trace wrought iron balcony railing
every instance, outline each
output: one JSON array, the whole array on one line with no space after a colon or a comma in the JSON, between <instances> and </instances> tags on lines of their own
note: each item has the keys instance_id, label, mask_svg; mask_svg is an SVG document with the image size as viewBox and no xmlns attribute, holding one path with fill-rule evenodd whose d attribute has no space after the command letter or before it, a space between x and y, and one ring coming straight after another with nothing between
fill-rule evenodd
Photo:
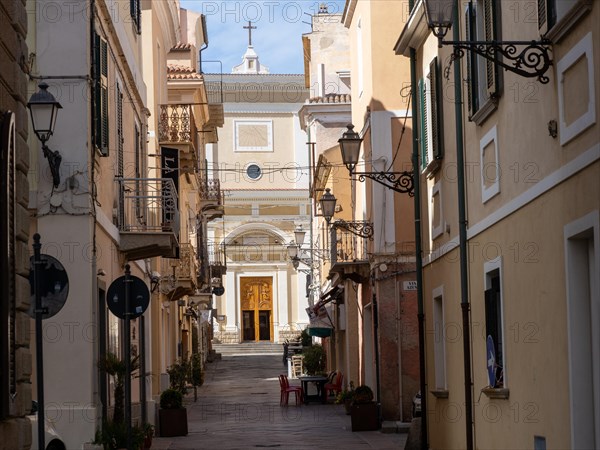
<instances>
[{"instance_id":1,"label":"wrought iron balcony railing","mask_svg":"<svg viewBox=\"0 0 600 450\"><path fill-rule=\"evenodd\" d=\"M164 105L159 106L160 110L159 117L159 124L158 131L160 143L183 144L192 144L195 150L197 146L198 135L193 112L193 105L189 104L182 104Z\"/></svg>"},{"instance_id":2,"label":"wrought iron balcony railing","mask_svg":"<svg viewBox=\"0 0 600 450\"><path fill-rule=\"evenodd\" d=\"M223 194L220 188L220 179L206 179L199 176L198 178L199 192L200 198L202 202L211 203L217 205L223 205Z\"/></svg>"},{"instance_id":3,"label":"wrought iron balcony railing","mask_svg":"<svg viewBox=\"0 0 600 450\"><path fill-rule=\"evenodd\" d=\"M143 233L152 232L173 233L179 236L180 224L180 216L178 206L178 196L173 180L156 178L115 178L118 186L119 205L117 223L118 229L122 232L136 232Z\"/></svg>"},{"instance_id":4,"label":"wrought iron balcony railing","mask_svg":"<svg viewBox=\"0 0 600 450\"><path fill-rule=\"evenodd\" d=\"M357 235L349 230L347 225L353 225L360 226L363 222L344 222L345 226L338 226L335 222L332 226L330 231L331 235L331 260L332 266L341 263L361 263L368 262L368 245L367 247L368 238Z\"/></svg>"},{"instance_id":5,"label":"wrought iron balcony railing","mask_svg":"<svg viewBox=\"0 0 600 450\"><path fill-rule=\"evenodd\" d=\"M198 263L195 248L189 243L184 243L179 245L179 258L178 263L175 267L175 277L178 282L191 281L195 283L198 275Z\"/></svg>"}]
</instances>

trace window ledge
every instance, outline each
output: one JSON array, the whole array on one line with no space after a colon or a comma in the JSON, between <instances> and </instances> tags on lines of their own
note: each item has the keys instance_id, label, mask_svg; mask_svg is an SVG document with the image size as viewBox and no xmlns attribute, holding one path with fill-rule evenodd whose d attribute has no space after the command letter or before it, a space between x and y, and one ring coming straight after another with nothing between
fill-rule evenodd
<instances>
[{"instance_id":1,"label":"window ledge","mask_svg":"<svg viewBox=\"0 0 600 450\"><path fill-rule=\"evenodd\" d=\"M498 103L498 98L496 97L494 98L490 98L480 107L476 113L469 117L469 120L475 123L476 125L481 126L494 111L496 111Z\"/></svg>"},{"instance_id":2,"label":"window ledge","mask_svg":"<svg viewBox=\"0 0 600 450\"><path fill-rule=\"evenodd\" d=\"M428 179L432 179L441 166L441 158L439 159L434 159L428 163L424 170L423 168L422 174L428 177Z\"/></svg>"},{"instance_id":3,"label":"window ledge","mask_svg":"<svg viewBox=\"0 0 600 450\"><path fill-rule=\"evenodd\" d=\"M481 390L481 392L485 394L488 398L493 399L508 399L509 397L509 389L505 388L496 388L486 387Z\"/></svg>"},{"instance_id":4,"label":"window ledge","mask_svg":"<svg viewBox=\"0 0 600 450\"><path fill-rule=\"evenodd\" d=\"M449 391L444 389L437 389L439 390L434 390L430 391L431 394L438 399L447 399L449 396Z\"/></svg>"},{"instance_id":5,"label":"window ledge","mask_svg":"<svg viewBox=\"0 0 600 450\"><path fill-rule=\"evenodd\" d=\"M555 44L559 43L562 38L567 35L570 30L578 23L580 19L588 13L592 8L592 0L580 0L577 4L572 7L567 14L558 21L548 32L545 37Z\"/></svg>"}]
</instances>

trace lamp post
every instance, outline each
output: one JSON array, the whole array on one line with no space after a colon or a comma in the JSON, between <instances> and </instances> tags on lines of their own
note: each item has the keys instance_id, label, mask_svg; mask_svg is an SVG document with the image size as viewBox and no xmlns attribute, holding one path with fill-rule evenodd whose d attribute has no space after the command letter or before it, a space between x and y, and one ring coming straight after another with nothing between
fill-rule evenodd
<instances>
[{"instance_id":1,"label":"lamp post","mask_svg":"<svg viewBox=\"0 0 600 450\"><path fill-rule=\"evenodd\" d=\"M331 219L335 213L335 209L337 200L333 194L331 194L331 189L327 188L319 201L321 208L321 213L324 218L329 225Z\"/></svg>"},{"instance_id":2,"label":"lamp post","mask_svg":"<svg viewBox=\"0 0 600 450\"><path fill-rule=\"evenodd\" d=\"M360 149L363 140L358 133L354 132L354 124L348 124L346 130L338 141L343 161L350 174L358 176L359 181L363 182L368 178L388 188L400 193L407 193L411 198L414 194L413 181L413 172L404 171L400 172L387 171L371 172L359 172L355 170L359 159Z\"/></svg>"},{"instance_id":3,"label":"lamp post","mask_svg":"<svg viewBox=\"0 0 600 450\"><path fill-rule=\"evenodd\" d=\"M45 82L39 84L40 90L32 95L27 105L30 111L32 126L35 134L42 144L42 151L48 162L52 174L54 187L58 187L60 183L60 173L59 171L62 158L59 152L50 150L45 144L53 134L56 122L58 110L62 108L60 104L51 93L47 91L48 86Z\"/></svg>"},{"instance_id":4,"label":"lamp post","mask_svg":"<svg viewBox=\"0 0 600 450\"><path fill-rule=\"evenodd\" d=\"M550 80L545 74L552 65L552 60L549 54L552 42L547 39L526 41L461 41L457 40L449 41L444 41L444 37L452 26L455 18L456 0L424 0L425 13L428 26L437 38L439 47L446 45L452 45L454 49L451 58L455 60L462 58L466 50L473 52L497 64L507 70L525 77L536 78L543 84L547 84Z\"/></svg>"}]
</instances>

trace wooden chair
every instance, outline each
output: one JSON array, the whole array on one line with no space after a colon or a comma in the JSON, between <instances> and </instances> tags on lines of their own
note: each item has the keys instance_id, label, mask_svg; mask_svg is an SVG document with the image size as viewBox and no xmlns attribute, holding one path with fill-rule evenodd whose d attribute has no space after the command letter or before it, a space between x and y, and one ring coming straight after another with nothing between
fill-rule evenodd
<instances>
[{"instance_id":1,"label":"wooden chair","mask_svg":"<svg viewBox=\"0 0 600 450\"><path fill-rule=\"evenodd\" d=\"M303 394L302 388L299 386L290 386L288 380L287 375L279 375L280 390L280 406L288 405L289 399L289 394L294 392L296 405L302 404Z\"/></svg>"},{"instance_id":2,"label":"wooden chair","mask_svg":"<svg viewBox=\"0 0 600 450\"><path fill-rule=\"evenodd\" d=\"M303 371L303 356L301 355L294 355L291 359L291 373L293 378L297 378L302 375Z\"/></svg>"},{"instance_id":3,"label":"wooden chair","mask_svg":"<svg viewBox=\"0 0 600 450\"><path fill-rule=\"evenodd\" d=\"M325 384L326 396L329 397L332 393L337 396L342 390L342 386L344 377L342 373L341 372L337 372L334 382Z\"/></svg>"}]
</instances>

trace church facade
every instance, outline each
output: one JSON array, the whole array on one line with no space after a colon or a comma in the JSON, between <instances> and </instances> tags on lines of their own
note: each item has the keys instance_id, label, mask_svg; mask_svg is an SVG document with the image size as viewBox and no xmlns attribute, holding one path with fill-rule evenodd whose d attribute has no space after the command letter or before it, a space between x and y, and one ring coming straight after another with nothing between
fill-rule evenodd
<instances>
[{"instance_id":1,"label":"church facade","mask_svg":"<svg viewBox=\"0 0 600 450\"><path fill-rule=\"evenodd\" d=\"M221 181L221 188L224 192L225 216L208 224L207 236L211 253L224 255L226 270L219 282L223 284L213 306L216 310L214 326L215 341L223 344L249 342L281 342L298 334L308 323L306 309L312 301L312 287L308 269L294 268L288 258L287 249L298 227L309 228L310 220L308 153L305 134L301 129L298 112L308 96L303 75L271 74L266 66L261 64L250 38L248 47L239 66L234 67L231 74L204 74L208 86L222 85L224 113L224 125L220 132L218 144L207 145L207 166Z\"/></svg>"}]
</instances>

